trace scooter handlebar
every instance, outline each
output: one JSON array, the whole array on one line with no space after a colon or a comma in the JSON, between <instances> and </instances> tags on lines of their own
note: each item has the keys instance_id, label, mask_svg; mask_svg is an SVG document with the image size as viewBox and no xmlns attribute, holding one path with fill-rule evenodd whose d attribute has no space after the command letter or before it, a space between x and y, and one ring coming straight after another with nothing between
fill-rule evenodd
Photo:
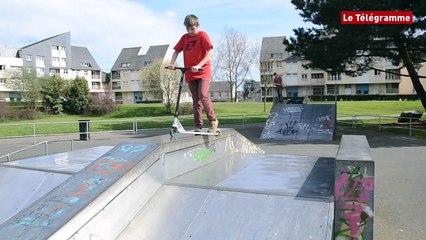
<instances>
[{"instance_id":1,"label":"scooter handlebar","mask_svg":"<svg viewBox=\"0 0 426 240\"><path fill-rule=\"evenodd\" d=\"M174 67L174 70L182 70L180 71L184 72L192 70L192 68L180 67ZM203 70L204 69L200 68L199 67L198 72L202 72ZM168 69L168 67L165 67L165 69Z\"/></svg>"}]
</instances>

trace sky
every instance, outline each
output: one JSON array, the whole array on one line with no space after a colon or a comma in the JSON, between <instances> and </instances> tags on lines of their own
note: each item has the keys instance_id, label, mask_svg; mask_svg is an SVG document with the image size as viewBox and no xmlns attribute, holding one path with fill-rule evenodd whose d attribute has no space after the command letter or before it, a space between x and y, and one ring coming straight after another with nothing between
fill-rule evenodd
<instances>
[{"instance_id":1,"label":"sky","mask_svg":"<svg viewBox=\"0 0 426 240\"><path fill-rule=\"evenodd\" d=\"M142 47L145 53L150 46L168 44L174 46L182 34L187 33L182 23L187 14L194 14L198 16L201 24L200 29L205 31L209 34L213 44L219 40L226 28L231 28L243 34L251 40L260 44L263 37L280 36L293 36L293 28L308 26L303 21L298 12L289 0L197 0L181 0L177 1L167 0L35 0L28 1L15 0L2 0L1 7L0 24L2 28L0 32L0 45L4 45L9 48L19 48L53 36L67 32L71 32L71 45L87 47L103 71L109 72L122 49L130 47Z\"/></svg>"}]
</instances>

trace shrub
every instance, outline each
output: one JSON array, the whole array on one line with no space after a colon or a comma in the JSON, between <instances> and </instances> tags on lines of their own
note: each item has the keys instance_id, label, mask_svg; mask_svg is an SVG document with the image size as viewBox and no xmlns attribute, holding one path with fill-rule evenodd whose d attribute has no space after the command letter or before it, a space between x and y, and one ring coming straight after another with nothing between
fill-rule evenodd
<instances>
[{"instance_id":1,"label":"shrub","mask_svg":"<svg viewBox=\"0 0 426 240\"><path fill-rule=\"evenodd\" d=\"M180 114L178 115L188 115L193 114L193 110L192 103L182 103L183 104L180 104L178 113Z\"/></svg>"},{"instance_id":2,"label":"shrub","mask_svg":"<svg viewBox=\"0 0 426 240\"><path fill-rule=\"evenodd\" d=\"M110 113L116 111L118 108L114 101L106 97L98 97L94 96L96 97L91 98L90 102L86 109L85 108L84 114L89 115L102 115Z\"/></svg>"},{"instance_id":3,"label":"shrub","mask_svg":"<svg viewBox=\"0 0 426 240\"><path fill-rule=\"evenodd\" d=\"M6 118L9 120L31 120L36 119L37 115L37 111L33 109L30 109L27 108L23 109L9 109L9 111L7 113Z\"/></svg>"}]
</instances>

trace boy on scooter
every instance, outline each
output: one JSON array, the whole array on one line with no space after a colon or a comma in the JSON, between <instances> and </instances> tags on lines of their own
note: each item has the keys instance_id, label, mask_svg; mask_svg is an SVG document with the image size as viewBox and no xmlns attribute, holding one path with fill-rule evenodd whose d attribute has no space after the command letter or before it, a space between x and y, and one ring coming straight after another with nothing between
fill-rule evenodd
<instances>
[{"instance_id":1,"label":"boy on scooter","mask_svg":"<svg viewBox=\"0 0 426 240\"><path fill-rule=\"evenodd\" d=\"M216 133L219 123L216 117L211 100L209 96L209 90L211 78L211 64L210 60L213 54L213 46L207 33L203 31L199 30L199 21L197 16L191 14L186 16L184 21L184 25L188 32L182 36L174 48L175 51L172 56L170 64L167 68L171 70L175 69L175 63L179 53L183 51L184 67L193 69L190 71L185 71L185 80L188 84L192 96L195 132L201 132L203 127L202 107L204 107L209 123L209 133ZM198 70L202 68L202 72Z\"/></svg>"}]
</instances>

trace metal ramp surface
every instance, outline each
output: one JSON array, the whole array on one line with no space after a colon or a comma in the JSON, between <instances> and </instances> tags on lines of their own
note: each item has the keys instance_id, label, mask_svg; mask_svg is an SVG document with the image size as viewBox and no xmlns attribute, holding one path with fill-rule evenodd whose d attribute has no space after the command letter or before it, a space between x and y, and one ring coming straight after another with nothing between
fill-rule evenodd
<instances>
[{"instance_id":1,"label":"metal ramp surface","mask_svg":"<svg viewBox=\"0 0 426 240\"><path fill-rule=\"evenodd\" d=\"M206 136L181 136L171 141L168 136L149 138L130 143L123 143L115 147L74 173L65 174L69 169L56 168L57 174L64 174L63 179L57 180L58 185L31 203L0 225L0 239L183 239L331 239L333 216L333 200L332 195L334 159L310 156L268 155L233 129L224 129L220 137Z\"/></svg>"},{"instance_id":2,"label":"metal ramp surface","mask_svg":"<svg viewBox=\"0 0 426 240\"><path fill-rule=\"evenodd\" d=\"M219 160L179 176L164 183L119 235L118 239L162 239L166 240L185 239L326 239L331 239L333 212L332 193L334 160L311 157L281 155L247 154L238 153L226 156Z\"/></svg>"},{"instance_id":3,"label":"metal ramp surface","mask_svg":"<svg viewBox=\"0 0 426 240\"><path fill-rule=\"evenodd\" d=\"M336 104L296 104L274 103L266 123L261 134L260 139L292 140L315 141L315 140L324 141L332 141L336 125Z\"/></svg>"},{"instance_id":4,"label":"metal ramp surface","mask_svg":"<svg viewBox=\"0 0 426 240\"><path fill-rule=\"evenodd\" d=\"M0 193L0 224L4 222L39 199L44 195L59 185L75 173L79 171L89 164L101 155L113 148L109 146L102 146L93 148L69 152L61 153L21 160L0 164Z\"/></svg>"}]
</instances>

